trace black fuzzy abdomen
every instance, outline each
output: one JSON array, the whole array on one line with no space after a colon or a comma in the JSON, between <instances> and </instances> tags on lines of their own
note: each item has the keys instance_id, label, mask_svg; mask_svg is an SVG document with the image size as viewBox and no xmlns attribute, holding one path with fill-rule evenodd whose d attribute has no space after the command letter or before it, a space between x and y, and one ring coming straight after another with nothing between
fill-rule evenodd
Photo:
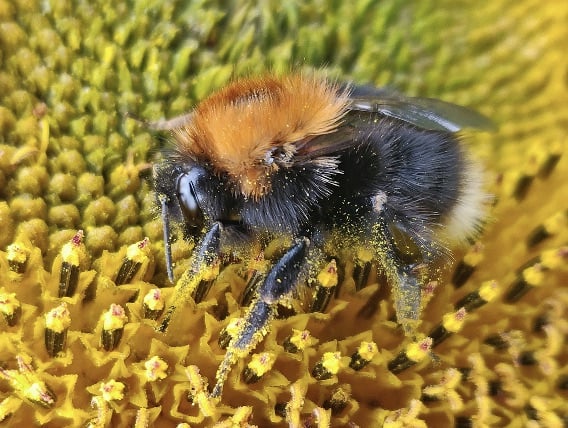
<instances>
[{"instance_id":1,"label":"black fuzzy abdomen","mask_svg":"<svg viewBox=\"0 0 568 428\"><path fill-rule=\"evenodd\" d=\"M324 208L322 216L327 227L355 226L368 224L368 216L381 215L389 223L415 236L444 223L444 217L450 213L458 201L464 166L464 157L458 140L454 134L447 132L424 130L398 120L369 114L366 120L359 119L356 145L341 154L339 166L343 174L336 176L338 186ZM379 207L373 205L373 196L382 196L385 202Z\"/></svg>"}]
</instances>

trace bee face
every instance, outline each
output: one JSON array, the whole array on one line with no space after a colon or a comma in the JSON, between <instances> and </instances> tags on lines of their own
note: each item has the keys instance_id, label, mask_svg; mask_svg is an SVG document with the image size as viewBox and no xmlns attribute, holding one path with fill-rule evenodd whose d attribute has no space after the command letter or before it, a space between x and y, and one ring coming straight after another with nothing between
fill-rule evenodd
<instances>
[{"instance_id":1,"label":"bee face","mask_svg":"<svg viewBox=\"0 0 568 428\"><path fill-rule=\"evenodd\" d=\"M484 197L481 187L483 179L455 133L464 127L491 128L487 119L467 109L432 99L409 98L380 89L333 84L313 76L298 75L240 80L228 86L201 103L189 114L156 127L170 129L176 146L154 170L155 187L162 210L169 276L173 278L169 248L169 223L171 219L194 233L204 230L186 281L197 278L219 253L227 236L243 246L262 237L288 237L294 243L267 274L248 312L250 321L230 342L214 393L219 394L235 354L241 355L254 347L261 331L266 331L278 301L294 291L307 257L323 253L327 236L344 236L339 242L368 249L383 267L392 286L398 319L409 334L419 316L420 286L413 265L404 262L396 237L402 233L419 251L419 263L428 263L442 252L447 240L462 240L476 233L483 215Z\"/></svg>"}]
</instances>

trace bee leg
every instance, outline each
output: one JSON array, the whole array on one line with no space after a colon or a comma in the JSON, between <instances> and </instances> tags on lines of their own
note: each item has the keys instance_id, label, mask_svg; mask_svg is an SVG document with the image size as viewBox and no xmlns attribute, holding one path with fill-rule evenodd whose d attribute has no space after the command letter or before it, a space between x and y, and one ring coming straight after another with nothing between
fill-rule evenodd
<instances>
[{"instance_id":1,"label":"bee leg","mask_svg":"<svg viewBox=\"0 0 568 428\"><path fill-rule=\"evenodd\" d=\"M204 294L200 287L212 280L217 276L220 262L219 258L221 234L223 230L223 225L219 222L215 222L200 242L194 254L190 268L183 274L176 284L173 303L168 309L161 324L158 328L159 331L165 332L176 309L176 303L186 301L189 295L194 296Z\"/></svg>"},{"instance_id":2,"label":"bee leg","mask_svg":"<svg viewBox=\"0 0 568 428\"><path fill-rule=\"evenodd\" d=\"M421 301L421 285L415 271L416 265L405 263L400 257L397 251L394 239L385 221L379 220L373 227L374 235L377 247L376 251L390 283L392 284L397 321L402 325L404 331L407 336L412 336L416 330L420 315Z\"/></svg>"},{"instance_id":3,"label":"bee leg","mask_svg":"<svg viewBox=\"0 0 568 428\"><path fill-rule=\"evenodd\" d=\"M216 384L211 393L211 397L218 397L222 394L223 386L233 365L241 358L247 356L254 347L261 341L268 331L269 325L275 315L278 303L295 289L298 278L305 261L309 244L309 240L305 238L299 238L295 243L271 269L258 290L258 295L253 301L245 313L244 318L237 331L230 341L224 358L217 371L216 378Z\"/></svg>"}]
</instances>

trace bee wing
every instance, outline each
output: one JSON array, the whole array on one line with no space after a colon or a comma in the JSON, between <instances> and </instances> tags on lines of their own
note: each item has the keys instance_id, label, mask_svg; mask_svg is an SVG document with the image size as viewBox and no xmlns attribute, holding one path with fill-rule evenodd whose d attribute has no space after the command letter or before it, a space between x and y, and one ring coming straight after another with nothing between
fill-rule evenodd
<instances>
[{"instance_id":1,"label":"bee wing","mask_svg":"<svg viewBox=\"0 0 568 428\"><path fill-rule=\"evenodd\" d=\"M354 86L349 96L350 102L348 109L354 111L375 112L401 120L424 129L431 130L456 132L466 128L475 128L485 130L495 129L494 124L486 117L468 108L436 99L413 97L406 97L386 88L374 88L366 86Z\"/></svg>"},{"instance_id":2,"label":"bee wing","mask_svg":"<svg viewBox=\"0 0 568 428\"><path fill-rule=\"evenodd\" d=\"M490 119L468 108L436 99L415 97L407 97L389 88L345 84L339 86L340 92L347 93L349 101L347 108L350 112L376 113L397 119L426 130L450 132L457 132L465 128L474 128L484 130L495 130L495 125ZM315 136L297 144L296 160L300 162L313 160L319 157L334 156L346 149L354 147L360 139L357 138L358 128L369 124L369 118L355 114L347 114L342 123L333 133Z\"/></svg>"},{"instance_id":3,"label":"bee wing","mask_svg":"<svg viewBox=\"0 0 568 428\"><path fill-rule=\"evenodd\" d=\"M355 145L357 129L352 123L341 125L334 133L318 135L312 138L308 139L304 142L297 145L297 152L295 156L296 162L309 161L319 157L330 156L335 156L340 152Z\"/></svg>"}]
</instances>

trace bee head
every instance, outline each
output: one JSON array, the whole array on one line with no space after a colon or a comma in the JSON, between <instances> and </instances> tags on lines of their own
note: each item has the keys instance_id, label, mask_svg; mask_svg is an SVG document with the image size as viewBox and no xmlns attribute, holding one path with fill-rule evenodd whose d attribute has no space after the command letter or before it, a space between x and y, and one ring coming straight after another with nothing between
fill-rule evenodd
<instances>
[{"instance_id":1,"label":"bee head","mask_svg":"<svg viewBox=\"0 0 568 428\"><path fill-rule=\"evenodd\" d=\"M171 253L171 233L170 220L173 219L176 224L183 226L183 234L197 236L205 223L202 208L204 195L199 182L204 176L205 172L203 168L197 165L190 165L171 162L163 162L155 165L153 171L154 186L156 191L157 201L160 206L163 228L166 262L169 280L173 281L173 277Z\"/></svg>"},{"instance_id":2,"label":"bee head","mask_svg":"<svg viewBox=\"0 0 568 428\"><path fill-rule=\"evenodd\" d=\"M162 215L166 212L169 218L173 218L176 222L187 225L189 232L201 230L203 223L203 204L206 197L202 189L200 181L205 177L206 173L204 168L196 164L192 164L171 162L163 162L155 165L153 171L154 187L156 191L158 202L161 205Z\"/></svg>"}]
</instances>

